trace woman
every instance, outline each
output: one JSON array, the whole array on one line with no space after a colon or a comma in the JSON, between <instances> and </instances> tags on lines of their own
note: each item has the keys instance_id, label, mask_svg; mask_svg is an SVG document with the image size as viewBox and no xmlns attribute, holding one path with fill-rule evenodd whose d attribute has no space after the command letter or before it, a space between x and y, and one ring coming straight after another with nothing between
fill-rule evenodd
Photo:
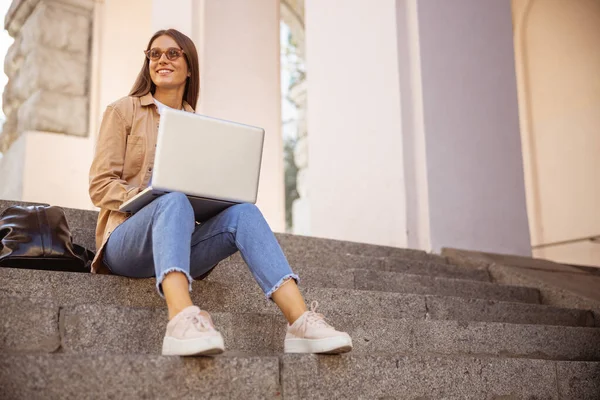
<instances>
[{"instance_id":1,"label":"woman","mask_svg":"<svg viewBox=\"0 0 600 400\"><path fill-rule=\"evenodd\" d=\"M92 264L92 273L110 273L137 278L156 277L157 292L166 300L169 318L161 352L165 355L209 355L224 352L223 338L215 328L208 313L193 305L189 294L192 279L205 277L218 262L239 250L256 280L268 298L276 303L289 322L283 351L297 353L340 353L352 350L351 338L347 333L337 331L323 320L323 315L315 313L315 307L308 311L297 286L298 276L293 273L280 247L258 208L252 204L241 204L230 207L202 224L195 223L193 210L185 195L175 192L163 195L133 215L118 212L120 205L148 186L151 180L160 112L167 107L193 112L199 96L199 71L197 51L191 39L174 29L158 31L149 41L144 62L130 95L108 106L103 117L93 162L91 166L89 192L94 205L100 208L96 234L97 254Z\"/></svg>"}]
</instances>

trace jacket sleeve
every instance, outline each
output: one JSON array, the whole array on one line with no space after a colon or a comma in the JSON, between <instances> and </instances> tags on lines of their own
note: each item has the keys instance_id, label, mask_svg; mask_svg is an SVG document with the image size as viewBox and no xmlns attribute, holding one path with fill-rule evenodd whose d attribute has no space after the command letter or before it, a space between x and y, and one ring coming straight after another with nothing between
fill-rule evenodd
<instances>
[{"instance_id":1,"label":"jacket sleeve","mask_svg":"<svg viewBox=\"0 0 600 400\"><path fill-rule=\"evenodd\" d=\"M119 207L126 201L139 193L142 189L137 186L130 185L122 179L122 175L125 157L127 132L127 123L119 111L112 105L107 107L102 120L94 156L89 175L89 193L92 203L99 208L118 211Z\"/></svg>"}]
</instances>

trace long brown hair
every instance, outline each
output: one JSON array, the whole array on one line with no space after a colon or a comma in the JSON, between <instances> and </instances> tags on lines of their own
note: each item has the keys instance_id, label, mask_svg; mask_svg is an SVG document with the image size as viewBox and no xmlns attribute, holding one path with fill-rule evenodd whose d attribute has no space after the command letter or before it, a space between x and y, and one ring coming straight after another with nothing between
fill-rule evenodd
<instances>
[{"instance_id":1,"label":"long brown hair","mask_svg":"<svg viewBox=\"0 0 600 400\"><path fill-rule=\"evenodd\" d=\"M183 51L191 75L187 80L183 98L191 107L195 109L198 101L200 88L199 66L197 50L193 42L189 37L175 29L169 29L165 30L160 30L154 34L148 43L147 50L150 50L152 44L155 39L161 36L166 35L171 36ZM131 96L143 96L150 92L154 95L156 88L150 76L149 63L149 59L144 56L144 63L134 85L129 94Z\"/></svg>"}]
</instances>

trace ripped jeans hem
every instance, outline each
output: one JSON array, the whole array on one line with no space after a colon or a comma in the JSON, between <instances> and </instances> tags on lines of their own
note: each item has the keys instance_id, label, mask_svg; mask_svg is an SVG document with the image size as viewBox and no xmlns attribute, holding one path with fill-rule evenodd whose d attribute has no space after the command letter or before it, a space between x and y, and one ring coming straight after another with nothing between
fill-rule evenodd
<instances>
[{"instance_id":1,"label":"ripped jeans hem","mask_svg":"<svg viewBox=\"0 0 600 400\"><path fill-rule=\"evenodd\" d=\"M294 279L297 284L299 281L299 279L298 275L292 273L286 275L280 279L274 287L265 294L267 300L272 300L271 298L273 293L279 289L282 285L290 279Z\"/></svg>"},{"instance_id":2,"label":"ripped jeans hem","mask_svg":"<svg viewBox=\"0 0 600 400\"><path fill-rule=\"evenodd\" d=\"M183 273L186 277L188 281L188 291L191 292L192 290L192 282L193 280L188 272L180 268L174 267L163 271L159 277L157 277L156 283L156 287L157 291L160 296L160 297L164 299L164 294L162 290L162 282L164 279L165 275L172 272L179 272Z\"/></svg>"}]
</instances>

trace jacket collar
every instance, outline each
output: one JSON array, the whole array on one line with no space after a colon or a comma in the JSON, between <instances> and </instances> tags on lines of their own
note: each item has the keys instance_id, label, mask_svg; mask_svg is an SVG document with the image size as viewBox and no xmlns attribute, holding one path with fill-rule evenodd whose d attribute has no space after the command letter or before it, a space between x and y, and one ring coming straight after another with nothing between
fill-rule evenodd
<instances>
[{"instance_id":1,"label":"jacket collar","mask_svg":"<svg viewBox=\"0 0 600 400\"><path fill-rule=\"evenodd\" d=\"M140 97L140 101L142 106L148 106L155 103L152 95L151 92L148 92L148 93Z\"/></svg>"},{"instance_id":2,"label":"jacket collar","mask_svg":"<svg viewBox=\"0 0 600 400\"><path fill-rule=\"evenodd\" d=\"M142 106L148 106L152 104L154 104L154 99L150 91L148 93L140 97L140 102ZM195 112L193 108L184 100L183 103L183 107L185 111L190 112Z\"/></svg>"}]
</instances>

